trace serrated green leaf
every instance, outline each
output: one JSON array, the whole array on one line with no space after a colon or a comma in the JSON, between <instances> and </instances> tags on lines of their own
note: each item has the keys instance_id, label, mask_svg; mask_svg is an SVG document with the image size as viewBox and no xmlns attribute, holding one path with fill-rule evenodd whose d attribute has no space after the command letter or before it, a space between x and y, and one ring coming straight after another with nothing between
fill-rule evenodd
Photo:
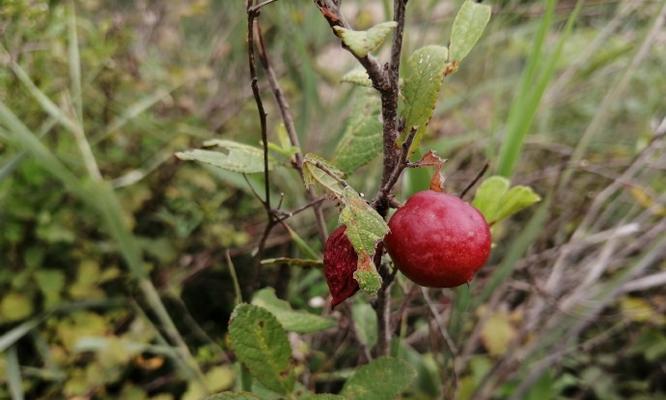
<instances>
[{"instance_id":1,"label":"serrated green leaf","mask_svg":"<svg viewBox=\"0 0 666 400\"><path fill-rule=\"evenodd\" d=\"M203 400L260 400L259 397L249 392L223 392L225 393L220 393L209 396Z\"/></svg>"},{"instance_id":2,"label":"serrated green leaf","mask_svg":"<svg viewBox=\"0 0 666 400\"><path fill-rule=\"evenodd\" d=\"M380 47L386 37L398 24L394 21L389 21L378 24L365 31L357 31L348 29L338 26L333 27L337 36L340 37L344 44L358 57L365 57L369 53Z\"/></svg>"},{"instance_id":3,"label":"serrated green leaf","mask_svg":"<svg viewBox=\"0 0 666 400\"><path fill-rule=\"evenodd\" d=\"M509 188L510 184L508 179L498 176L494 176L487 179L479 186L472 204L476 208L482 213L489 224L492 224L507 218L516 213L540 201L542 198L529 187L520 185Z\"/></svg>"},{"instance_id":4,"label":"serrated green leaf","mask_svg":"<svg viewBox=\"0 0 666 400\"><path fill-rule=\"evenodd\" d=\"M341 78L341 82L345 82L365 87L372 87L372 82L369 77L365 68L361 67L352 70L348 72Z\"/></svg>"},{"instance_id":5,"label":"serrated green leaf","mask_svg":"<svg viewBox=\"0 0 666 400\"><path fill-rule=\"evenodd\" d=\"M345 186L342 182L343 172L323 158L315 154L309 153L304 156L303 168L304 178L306 186L311 187L316 186L322 188L326 191L335 196L341 196Z\"/></svg>"},{"instance_id":6,"label":"serrated green leaf","mask_svg":"<svg viewBox=\"0 0 666 400\"><path fill-rule=\"evenodd\" d=\"M374 295L381 286L382 281L374 265L373 258L377 244L388 232L388 226L382 217L357 193L352 189L348 187L343 190L341 198L344 206L339 218L339 223L346 226L346 234L358 256L357 268L353 275L361 288L368 293Z\"/></svg>"},{"instance_id":7,"label":"serrated green leaf","mask_svg":"<svg viewBox=\"0 0 666 400\"><path fill-rule=\"evenodd\" d=\"M339 223L347 226L346 234L357 253L373 254L377 243L382 240L389 230L388 226L382 217L357 193L352 188L346 187L342 194L342 200L345 206L342 211L339 218Z\"/></svg>"},{"instance_id":8,"label":"serrated green leaf","mask_svg":"<svg viewBox=\"0 0 666 400\"><path fill-rule=\"evenodd\" d=\"M220 147L223 151L217 151L196 149L175 153L178 158L184 160L192 160L201 162L215 166L229 171L243 173L260 173L264 171L263 151L261 149L251 146L227 140L211 140L204 143L205 147L214 146ZM273 169L274 161L269 157L269 169Z\"/></svg>"},{"instance_id":9,"label":"serrated green leaf","mask_svg":"<svg viewBox=\"0 0 666 400\"><path fill-rule=\"evenodd\" d=\"M274 315L285 330L302 333L310 333L328 329L335 326L335 321L331 319L312 314L304 311L297 311L292 309L289 303L276 297L275 292L273 288L265 288L256 292L252 300L252 304L264 308Z\"/></svg>"},{"instance_id":10,"label":"serrated green leaf","mask_svg":"<svg viewBox=\"0 0 666 400\"><path fill-rule=\"evenodd\" d=\"M369 93L360 97L357 101L352 115L349 119L346 129L335 151L333 159L334 163L347 175L369 162L381 153L383 140L382 135L382 124L379 118L381 106L380 99L373 93Z\"/></svg>"},{"instance_id":11,"label":"serrated green leaf","mask_svg":"<svg viewBox=\"0 0 666 400\"><path fill-rule=\"evenodd\" d=\"M469 53L480 38L491 16L491 6L483 4L470 0L466 0L463 4L456 16L453 23L450 41L450 54L451 60L458 62L462 61Z\"/></svg>"},{"instance_id":12,"label":"serrated green leaf","mask_svg":"<svg viewBox=\"0 0 666 400\"><path fill-rule=\"evenodd\" d=\"M378 325L377 316L373 308L367 303L357 303L352 306L352 316L358 340L363 344L369 348L372 348L377 342L377 327Z\"/></svg>"},{"instance_id":13,"label":"serrated green leaf","mask_svg":"<svg viewBox=\"0 0 666 400\"><path fill-rule=\"evenodd\" d=\"M341 393L347 400L383 400L394 399L407 389L416 377L416 373L412 366L404 360L388 357L381 357L359 368L356 372L345 384Z\"/></svg>"},{"instance_id":14,"label":"serrated green leaf","mask_svg":"<svg viewBox=\"0 0 666 400\"><path fill-rule=\"evenodd\" d=\"M405 65L404 85L402 89L403 99L401 106L401 115L405 120L405 129L401 135L399 142L403 143L411 128L416 126L417 130L410 152L417 148L430 120L441 89L442 81L448 58L448 49L442 46L430 45L417 50L410 56Z\"/></svg>"},{"instance_id":15,"label":"serrated green leaf","mask_svg":"<svg viewBox=\"0 0 666 400\"><path fill-rule=\"evenodd\" d=\"M232 345L238 358L249 370L252 375L267 388L278 393L285 394L291 392L294 386L295 380L291 363L291 350L286 333L276 318L266 309L251 304L241 304L235 308L230 320L229 331Z\"/></svg>"}]
</instances>

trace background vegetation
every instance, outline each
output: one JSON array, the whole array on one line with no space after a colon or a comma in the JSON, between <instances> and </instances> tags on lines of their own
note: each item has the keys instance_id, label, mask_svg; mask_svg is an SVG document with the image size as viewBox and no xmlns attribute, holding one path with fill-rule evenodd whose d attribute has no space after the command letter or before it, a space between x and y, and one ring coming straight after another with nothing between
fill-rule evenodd
<instances>
[{"instance_id":1,"label":"background vegetation","mask_svg":"<svg viewBox=\"0 0 666 400\"><path fill-rule=\"evenodd\" d=\"M80 1L0 0L0 352L0 398L199 399L206 393L242 387L241 370L226 339L228 319L237 299L226 253L235 266L244 300L286 308L273 295L288 301L292 308L326 316L315 332L289 333L294 366L302 386L320 392L338 392L355 368L371 359L377 323L368 298L360 294L332 312L327 308L328 289L319 268L255 264L252 253L267 221L252 188L262 191L262 176L237 174L176 159L173 154L217 137L258 145L260 131L247 68L245 8L242 1ZM665 4L661 1L585 1L572 19L575 1L558 1L553 14L546 12L548 2L492 0L493 16L484 36L457 73L447 78L422 148L433 148L446 159L447 189L458 194L488 161L492 171L533 187L544 201L494 228L495 247L490 261L469 286L450 290L421 290L399 275L392 289L392 315L397 327L391 353L412 365L418 376L404 398L510 398L653 399L666 397L666 319L665 205L666 59ZM293 111L303 150L331 156L361 90L339 81L356 63L343 49L312 2L280 0L262 9L261 22L270 56ZM409 1L404 55L432 42L444 44L460 1ZM320 258L321 244L311 212L289 218L289 230L277 226L267 242L266 257ZM344 0L343 11L357 30L391 19L389 1ZM276 169L270 187L288 210L307 203L296 172ZM349 180L357 190L374 195L382 172L379 158ZM400 183L399 200L427 187L428 171L410 170ZM270 140L282 128L263 73L259 83L267 105ZM329 232L336 226L338 210L332 202L323 203ZM274 396L255 386L262 399Z\"/></svg>"}]
</instances>

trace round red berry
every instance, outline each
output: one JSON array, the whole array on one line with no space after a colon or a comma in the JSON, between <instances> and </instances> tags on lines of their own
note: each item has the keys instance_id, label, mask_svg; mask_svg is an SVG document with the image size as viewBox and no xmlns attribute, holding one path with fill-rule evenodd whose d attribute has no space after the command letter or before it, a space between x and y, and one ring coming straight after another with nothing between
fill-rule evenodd
<instances>
[{"instance_id":1,"label":"round red berry","mask_svg":"<svg viewBox=\"0 0 666 400\"><path fill-rule=\"evenodd\" d=\"M403 274L419 285L431 287L454 287L470 281L475 273L483 266L489 257L491 246L491 233L487 223L479 211L456 196L440 192L424 191L415 194L392 216L389 222L390 232L385 239L387 249L395 264Z\"/></svg>"}]
</instances>

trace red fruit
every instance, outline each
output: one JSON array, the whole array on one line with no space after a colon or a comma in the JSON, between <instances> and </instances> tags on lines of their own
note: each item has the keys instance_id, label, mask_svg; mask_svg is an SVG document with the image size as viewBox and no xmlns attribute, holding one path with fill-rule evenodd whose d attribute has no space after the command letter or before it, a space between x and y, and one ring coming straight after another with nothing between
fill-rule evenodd
<instances>
[{"instance_id":1,"label":"red fruit","mask_svg":"<svg viewBox=\"0 0 666 400\"><path fill-rule=\"evenodd\" d=\"M489 257L491 245L491 236L488 224L479 211L456 196L434 191L423 191L413 195L392 217L389 222L390 232L385 239L387 249L397 267L410 279L419 285L431 287L455 287L471 280L476 271L482 267Z\"/></svg>"},{"instance_id":2,"label":"red fruit","mask_svg":"<svg viewBox=\"0 0 666 400\"><path fill-rule=\"evenodd\" d=\"M326 241L324 251L324 270L327 283L332 296L332 308L357 292L359 290L359 286L353 275L356 270L358 257L351 243L345 234L346 226L342 225L336 229L331 233Z\"/></svg>"}]
</instances>

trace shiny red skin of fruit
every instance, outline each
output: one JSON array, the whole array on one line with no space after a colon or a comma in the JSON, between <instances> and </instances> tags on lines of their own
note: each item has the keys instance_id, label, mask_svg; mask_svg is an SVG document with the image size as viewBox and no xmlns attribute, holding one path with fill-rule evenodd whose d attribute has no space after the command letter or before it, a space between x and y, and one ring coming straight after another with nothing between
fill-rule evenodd
<instances>
[{"instance_id":1,"label":"shiny red skin of fruit","mask_svg":"<svg viewBox=\"0 0 666 400\"><path fill-rule=\"evenodd\" d=\"M417 284L430 287L454 287L470 281L477 270L483 266L490 255L491 237L489 226L479 211L456 196L428 190L416 193L392 216L389 222L390 232L385 239L387 249L394 262L401 272Z\"/></svg>"},{"instance_id":2,"label":"shiny red skin of fruit","mask_svg":"<svg viewBox=\"0 0 666 400\"><path fill-rule=\"evenodd\" d=\"M326 241L324 249L324 270L326 279L332 298L332 307L334 307L357 292L359 290L359 286L353 275L356 270L358 257L351 243L345 234L346 226L342 225L334 230L329 236Z\"/></svg>"}]
</instances>

